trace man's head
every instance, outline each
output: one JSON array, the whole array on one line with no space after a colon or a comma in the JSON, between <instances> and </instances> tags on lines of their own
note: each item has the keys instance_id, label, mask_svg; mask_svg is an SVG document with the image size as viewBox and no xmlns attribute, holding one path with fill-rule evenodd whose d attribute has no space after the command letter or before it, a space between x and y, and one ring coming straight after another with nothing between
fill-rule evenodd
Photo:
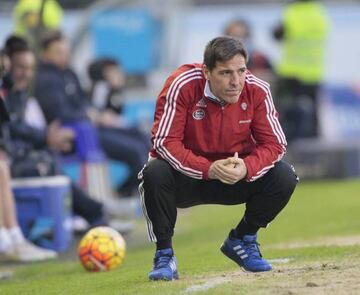
<instances>
[{"instance_id":1,"label":"man's head","mask_svg":"<svg viewBox=\"0 0 360 295\"><path fill-rule=\"evenodd\" d=\"M224 30L224 34L231 37L236 38L242 41L243 42L249 38L250 36L250 29L249 25L245 20L241 19L234 19L227 24Z\"/></svg>"},{"instance_id":2,"label":"man's head","mask_svg":"<svg viewBox=\"0 0 360 295\"><path fill-rule=\"evenodd\" d=\"M34 53L29 49L28 50L20 51L14 54L11 59L11 73L14 85L14 89L23 91L28 89L30 81L31 81L34 75L35 59Z\"/></svg>"},{"instance_id":3,"label":"man's head","mask_svg":"<svg viewBox=\"0 0 360 295\"><path fill-rule=\"evenodd\" d=\"M220 99L228 103L236 103L238 100L245 83L245 73L246 69L247 53L244 47L240 41L234 38L228 37L217 37L209 42L205 48L203 69L205 77L209 82L211 91Z\"/></svg>"},{"instance_id":4,"label":"man's head","mask_svg":"<svg viewBox=\"0 0 360 295\"><path fill-rule=\"evenodd\" d=\"M35 61L35 57L28 44L25 39L15 36L11 36L6 40L5 47L5 51L9 57L11 65L10 71L11 77L13 84L14 90L27 90L30 82L32 80L34 73Z\"/></svg>"},{"instance_id":5,"label":"man's head","mask_svg":"<svg viewBox=\"0 0 360 295\"><path fill-rule=\"evenodd\" d=\"M7 54L6 54L5 50L0 50L0 80L7 74L10 69L10 60Z\"/></svg>"},{"instance_id":6,"label":"man's head","mask_svg":"<svg viewBox=\"0 0 360 295\"><path fill-rule=\"evenodd\" d=\"M113 58L103 58L96 60L89 65L88 70L88 74L90 78L94 83L100 81L104 81L108 83L110 87L114 90L118 90L124 87L125 81L125 75L118 61Z\"/></svg>"},{"instance_id":7,"label":"man's head","mask_svg":"<svg viewBox=\"0 0 360 295\"><path fill-rule=\"evenodd\" d=\"M42 52L41 56L43 61L52 64L61 69L67 69L70 61L70 46L68 41L62 33L58 31L48 32L43 38L41 42L41 48Z\"/></svg>"},{"instance_id":8,"label":"man's head","mask_svg":"<svg viewBox=\"0 0 360 295\"><path fill-rule=\"evenodd\" d=\"M26 50L28 50L28 44L26 40L24 38L13 35L11 35L6 39L4 47L0 54L0 67L2 72L0 76L5 76L5 79L9 79L11 80L11 76L7 75L10 72L11 68L11 58L15 53L20 52ZM12 81L9 81L11 84L12 87Z\"/></svg>"}]
</instances>

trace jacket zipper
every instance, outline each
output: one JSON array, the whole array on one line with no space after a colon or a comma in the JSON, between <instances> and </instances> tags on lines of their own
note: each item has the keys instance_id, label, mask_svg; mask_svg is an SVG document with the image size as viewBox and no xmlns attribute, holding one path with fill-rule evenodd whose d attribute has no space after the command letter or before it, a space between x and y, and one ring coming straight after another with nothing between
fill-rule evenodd
<instances>
[{"instance_id":1,"label":"jacket zipper","mask_svg":"<svg viewBox=\"0 0 360 295\"><path fill-rule=\"evenodd\" d=\"M221 107L221 114L220 123L219 130L219 134L218 138L219 146L223 147L222 145L222 141L221 137L223 129L223 123L224 109L224 105L219 106ZM219 151L222 152L222 151L223 150Z\"/></svg>"}]
</instances>

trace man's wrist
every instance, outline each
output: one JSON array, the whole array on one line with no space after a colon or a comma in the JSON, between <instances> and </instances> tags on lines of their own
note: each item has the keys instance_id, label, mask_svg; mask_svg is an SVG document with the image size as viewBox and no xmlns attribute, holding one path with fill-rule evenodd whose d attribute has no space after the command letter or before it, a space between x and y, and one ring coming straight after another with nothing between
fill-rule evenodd
<instances>
[{"instance_id":1,"label":"man's wrist","mask_svg":"<svg viewBox=\"0 0 360 295\"><path fill-rule=\"evenodd\" d=\"M246 170L246 175L245 173L244 179L248 179L248 176L251 172L251 168L249 160L246 156L243 160L244 162L244 166Z\"/></svg>"},{"instance_id":2,"label":"man's wrist","mask_svg":"<svg viewBox=\"0 0 360 295\"><path fill-rule=\"evenodd\" d=\"M205 169L204 175L204 179L215 179L215 175L214 175L212 167L214 163L215 162L209 162L209 163L206 170Z\"/></svg>"}]
</instances>

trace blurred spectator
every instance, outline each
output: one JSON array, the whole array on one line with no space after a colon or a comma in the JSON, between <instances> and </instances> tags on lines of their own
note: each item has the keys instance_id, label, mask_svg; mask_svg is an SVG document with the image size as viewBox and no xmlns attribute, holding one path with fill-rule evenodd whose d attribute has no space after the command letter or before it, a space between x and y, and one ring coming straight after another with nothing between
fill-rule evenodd
<instances>
[{"instance_id":1,"label":"blurred spectator","mask_svg":"<svg viewBox=\"0 0 360 295\"><path fill-rule=\"evenodd\" d=\"M73 130L60 127L58 122L55 121L46 128L39 129L31 126L24 120L24 115L28 98L27 91L34 72L35 60L34 54L22 39L23 44L19 42L16 46L11 42L6 45L12 44L5 49L10 58L11 64L10 76L13 81L13 87L8 93L6 100L6 104L10 114L11 121L6 124L8 135L4 142L8 146L7 150L12 160L11 170L14 177L39 176L51 176L59 173L60 170L57 163L56 154L58 152L67 151L72 148ZM72 182L73 211L87 220L90 225L104 224L103 205L89 197L78 187Z\"/></svg>"},{"instance_id":2,"label":"blurred spectator","mask_svg":"<svg viewBox=\"0 0 360 295\"><path fill-rule=\"evenodd\" d=\"M329 27L329 22L327 14L322 4L314 0L297 0L289 4L284 10L282 23L273 30L274 38L282 42L282 59L276 70L280 78L278 87L277 102L281 120L283 124L289 142L297 138L304 137L313 137L318 135L317 96L318 90L324 74L324 63L325 43Z\"/></svg>"},{"instance_id":3,"label":"blurred spectator","mask_svg":"<svg viewBox=\"0 0 360 295\"><path fill-rule=\"evenodd\" d=\"M122 94L125 84L125 75L121 67L115 59L109 58L104 58L93 61L88 67L88 72L91 82L91 86L89 96L93 106L100 111L110 111L116 114L116 118L119 119L123 108L123 99Z\"/></svg>"},{"instance_id":4,"label":"blurred spectator","mask_svg":"<svg viewBox=\"0 0 360 295\"><path fill-rule=\"evenodd\" d=\"M123 94L125 87L125 83L127 79L121 65L113 58L99 58L90 63L88 67L88 75L91 81L91 85L89 93L91 104L100 112L104 114L107 113L112 120L113 125L123 129L129 129L135 139L137 138L141 141L145 141L150 143L150 129L149 122L138 122L140 126L130 126L127 118L123 115L125 99ZM148 140L145 139L143 133L148 136Z\"/></svg>"},{"instance_id":5,"label":"blurred spectator","mask_svg":"<svg viewBox=\"0 0 360 295\"><path fill-rule=\"evenodd\" d=\"M228 23L225 27L224 32L225 35L239 39L244 45L248 52L248 56L247 67L254 75L272 84L275 79L273 69L269 60L266 55L255 48L253 43L250 25L248 22L242 19L234 19Z\"/></svg>"},{"instance_id":6,"label":"blurred spectator","mask_svg":"<svg viewBox=\"0 0 360 295\"><path fill-rule=\"evenodd\" d=\"M137 174L140 170L147 159L148 149L146 138L135 129L119 128L114 119L113 113L105 111L98 111L96 108L92 107L81 86L77 76L71 69L69 65L70 57L69 44L66 38L59 32L54 32L49 34L43 39L41 60L35 85L35 96L38 100L43 110L45 116L48 123L59 120L63 123L69 124L81 121L87 121L92 123L97 129L100 143L105 152L110 158L126 163L129 169L129 176L125 183L118 190L121 195L125 196L129 196L137 193Z\"/></svg>"},{"instance_id":7,"label":"blurred spectator","mask_svg":"<svg viewBox=\"0 0 360 295\"><path fill-rule=\"evenodd\" d=\"M0 257L7 259L19 261L34 261L43 260L56 257L57 256L56 252L40 248L32 244L25 239L18 225L14 201L14 197L11 190L9 169L5 153L2 151L2 147L0 145ZM0 92L0 141L2 137L2 125L10 119L4 104L2 95ZM0 52L0 86L2 86L2 78L8 69L5 65L5 55ZM6 275L7 271L2 273Z\"/></svg>"},{"instance_id":8,"label":"blurred spectator","mask_svg":"<svg viewBox=\"0 0 360 295\"><path fill-rule=\"evenodd\" d=\"M0 135L1 133L1 129L2 123L6 122L9 120L9 116L5 106L4 98L6 94L5 91L3 78L10 69L10 61L7 55L2 51L0 51Z\"/></svg>"},{"instance_id":9,"label":"blurred spectator","mask_svg":"<svg viewBox=\"0 0 360 295\"><path fill-rule=\"evenodd\" d=\"M32 45L36 46L38 44L35 44L43 32L47 30L51 30L58 29L60 25L63 15L63 11L59 3L55 0L18 0L13 12L14 26L14 34L26 38Z\"/></svg>"}]
</instances>

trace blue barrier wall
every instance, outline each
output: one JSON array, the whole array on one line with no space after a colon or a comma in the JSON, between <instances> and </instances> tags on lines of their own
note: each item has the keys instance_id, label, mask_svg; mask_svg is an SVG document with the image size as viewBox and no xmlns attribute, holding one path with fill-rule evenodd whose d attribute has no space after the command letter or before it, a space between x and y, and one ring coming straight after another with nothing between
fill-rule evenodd
<instances>
[{"instance_id":1,"label":"blue barrier wall","mask_svg":"<svg viewBox=\"0 0 360 295\"><path fill-rule=\"evenodd\" d=\"M109 10L95 12L92 17L90 27L94 45L94 49L96 57L105 57L110 56L116 58L123 66L126 73L131 74L142 74L147 72L154 68L158 65L159 57L159 52L160 24L146 9L117 9L109 11Z\"/></svg>"}]
</instances>

